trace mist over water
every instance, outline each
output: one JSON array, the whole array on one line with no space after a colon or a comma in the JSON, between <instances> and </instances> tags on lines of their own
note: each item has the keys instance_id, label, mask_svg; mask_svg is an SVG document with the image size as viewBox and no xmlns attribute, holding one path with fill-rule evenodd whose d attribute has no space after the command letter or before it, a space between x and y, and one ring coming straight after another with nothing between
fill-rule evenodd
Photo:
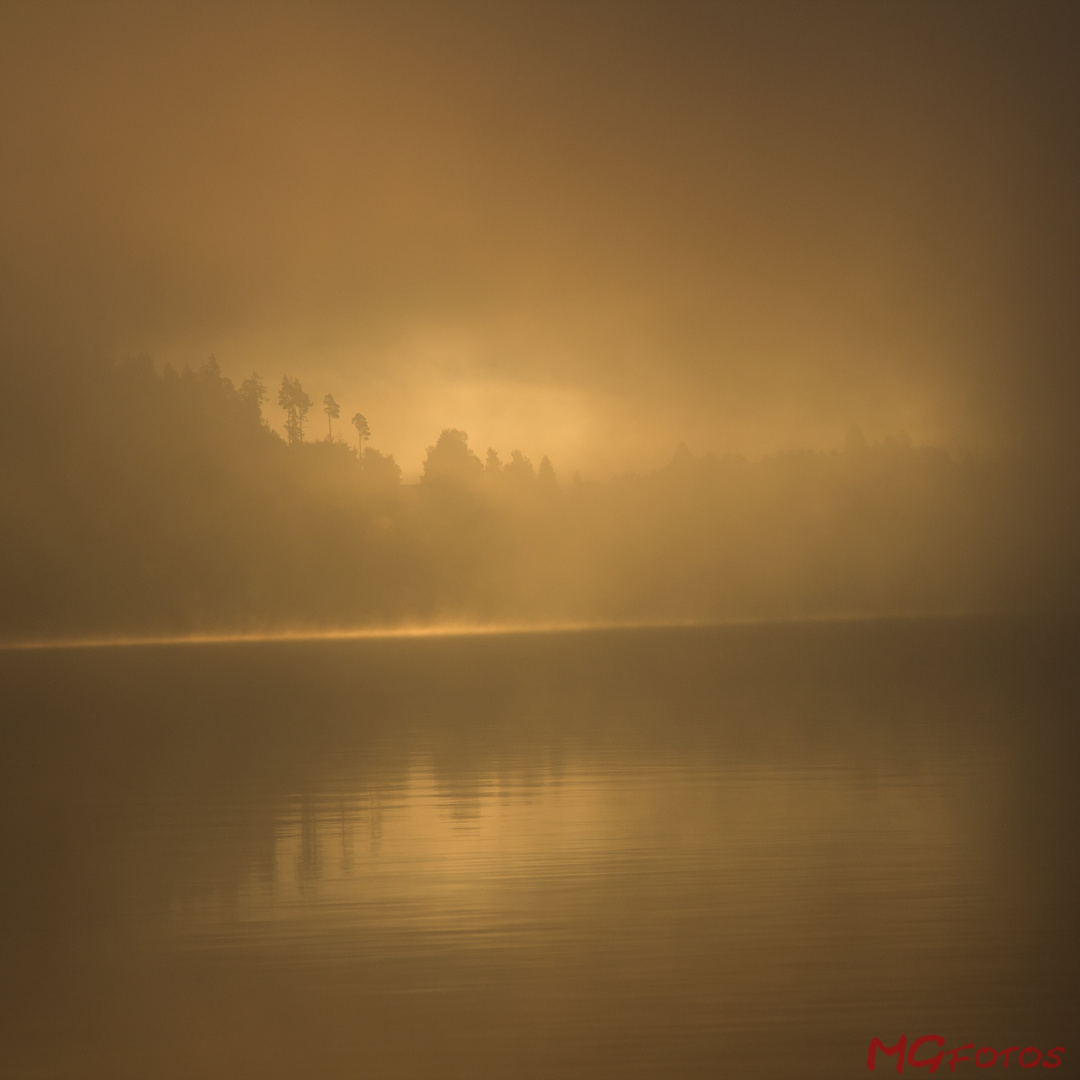
<instances>
[{"instance_id":1,"label":"mist over water","mask_svg":"<svg viewBox=\"0 0 1080 1080\"><path fill-rule=\"evenodd\" d=\"M0 1073L30 1079L658 1077L827 1080L865 1074L868 1048L933 1035L1077 1074L1077 612L1080 607L1080 63L1080 7L1055 0L747 2L224 2L213 5L0 3Z\"/></svg>"}]
</instances>

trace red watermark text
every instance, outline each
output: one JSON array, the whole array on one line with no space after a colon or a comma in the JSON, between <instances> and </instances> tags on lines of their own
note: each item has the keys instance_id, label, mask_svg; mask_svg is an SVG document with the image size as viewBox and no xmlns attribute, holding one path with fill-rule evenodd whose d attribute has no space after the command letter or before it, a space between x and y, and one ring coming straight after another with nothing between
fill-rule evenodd
<instances>
[{"instance_id":1,"label":"red watermark text","mask_svg":"<svg viewBox=\"0 0 1080 1080\"><path fill-rule=\"evenodd\" d=\"M946 1040L938 1035L925 1035L908 1043L907 1035L901 1035L894 1045L889 1046L876 1037L871 1040L867 1058L867 1069L875 1071L880 1055L896 1059L896 1071L902 1074L905 1063L914 1068L926 1068L933 1074L947 1059L952 1072L960 1062L973 1062L978 1068L987 1069L998 1065L1007 1068L1014 1064L1028 1070L1036 1067L1055 1068L1061 1064L1064 1047L1059 1046L1044 1051L1034 1046L1012 1046L1000 1049L986 1045L975 1052L973 1042L950 1050L945 1050ZM892 1062L884 1062L886 1067Z\"/></svg>"}]
</instances>

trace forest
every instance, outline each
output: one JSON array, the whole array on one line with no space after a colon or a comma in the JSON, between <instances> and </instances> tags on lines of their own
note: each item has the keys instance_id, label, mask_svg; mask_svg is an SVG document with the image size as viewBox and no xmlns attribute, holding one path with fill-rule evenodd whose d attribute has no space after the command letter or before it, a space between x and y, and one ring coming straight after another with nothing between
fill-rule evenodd
<instances>
[{"instance_id":1,"label":"forest","mask_svg":"<svg viewBox=\"0 0 1080 1080\"><path fill-rule=\"evenodd\" d=\"M465 432L446 428L428 449L419 484L403 484L398 463L369 444L369 417L343 418L331 394L322 399L325 426L299 381L284 375L278 388L253 375L235 386L213 358L196 368L159 370L145 357L120 364L82 361L13 365L8 377L8 416L2 432L0 634L9 641L108 635L217 633L475 624L607 623L969 613L1058 607L1075 603L1074 529L1043 469L1019 455L978 458L914 444L904 434L870 443L854 427L837 450L780 453L757 460L694 454L680 444L662 470L599 481L559 475L546 456L537 467L517 451L471 448ZM285 415L288 440L273 432L264 418L274 399Z\"/></svg>"}]
</instances>

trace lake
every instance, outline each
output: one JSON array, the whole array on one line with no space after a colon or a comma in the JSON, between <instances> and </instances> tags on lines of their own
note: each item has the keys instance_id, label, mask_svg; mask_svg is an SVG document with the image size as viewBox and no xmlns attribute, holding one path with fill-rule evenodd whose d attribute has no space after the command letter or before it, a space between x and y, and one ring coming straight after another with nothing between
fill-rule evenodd
<instances>
[{"instance_id":1,"label":"lake","mask_svg":"<svg viewBox=\"0 0 1080 1080\"><path fill-rule=\"evenodd\" d=\"M23 1078L452 1078L853 1077L867 1075L868 1044L938 1034L951 1047L1066 1047L1056 1076L1077 1075L1080 992L1077 624L1032 618L818 623L698 628L7 651L0 653L4 692L0 1074ZM897 1059L880 1056L876 1072L891 1074Z\"/></svg>"}]
</instances>

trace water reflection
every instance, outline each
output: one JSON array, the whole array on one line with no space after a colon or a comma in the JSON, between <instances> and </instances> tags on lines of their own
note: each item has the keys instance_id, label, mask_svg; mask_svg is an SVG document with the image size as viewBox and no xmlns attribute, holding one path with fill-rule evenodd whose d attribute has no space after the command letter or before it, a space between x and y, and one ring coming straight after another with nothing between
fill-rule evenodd
<instances>
[{"instance_id":1,"label":"water reflection","mask_svg":"<svg viewBox=\"0 0 1080 1080\"><path fill-rule=\"evenodd\" d=\"M320 643L0 658L16 708L2 765L5 960L0 1065L16 1076L170 1077L861 1076L870 1036L941 1030L953 1042L1066 1044L1077 1001L1075 790L1077 689L1070 627L986 622L562 636L521 640Z\"/></svg>"},{"instance_id":2,"label":"water reflection","mask_svg":"<svg viewBox=\"0 0 1080 1080\"><path fill-rule=\"evenodd\" d=\"M918 867L918 888L962 899L965 881L993 871L963 857L971 841L940 776L904 777L859 785L837 764L801 772L769 770L718 776L712 768L668 761L604 772L576 765L553 777L487 775L473 779L469 795L445 788L432 766L417 765L379 790L290 798L276 815L272 852L246 856L227 897L213 891L174 902L171 925L186 945L318 948L330 938L336 956L380 946L400 949L413 934L428 948L470 939L470 947L504 945L543 926L605 919L617 895L635 889L639 903L647 901L645 882L662 886L658 919L680 904L680 917L717 921L699 932L698 949L738 916L739 935L782 932L810 903L847 884L861 884L864 906L885 886L894 917L906 888L888 873L897 866ZM770 909L777 926L764 926L761 915ZM683 895L690 881L697 884L697 895Z\"/></svg>"}]
</instances>

